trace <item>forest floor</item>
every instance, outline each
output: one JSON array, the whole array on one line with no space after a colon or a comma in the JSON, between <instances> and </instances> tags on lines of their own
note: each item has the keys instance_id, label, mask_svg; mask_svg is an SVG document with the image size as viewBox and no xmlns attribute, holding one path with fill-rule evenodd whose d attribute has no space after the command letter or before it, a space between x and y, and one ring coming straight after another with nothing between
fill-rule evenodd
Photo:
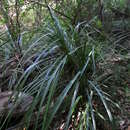
<instances>
[{"instance_id":1,"label":"forest floor","mask_svg":"<svg viewBox=\"0 0 130 130\"><path fill-rule=\"evenodd\" d=\"M112 72L110 76L106 77L106 81L103 83L107 85L107 86L111 86L108 90L111 92L109 93L113 93L112 98L113 99L115 99L115 102L119 104L120 110L117 108L113 109L112 112L116 121L116 126L117 124L116 130L130 130L130 65L129 58L126 60L123 59L123 60L118 56L109 56L108 60L105 61L107 61L106 64L111 64L111 67L105 68L105 73L106 71L106 69L111 72ZM10 92L8 93L7 94L8 90L7 90L3 92L0 92L0 111L2 111L7 108L5 108L5 103L9 100ZM65 119L64 115L63 115L60 120L57 124L55 128L57 130L63 130ZM101 128L98 129L101 130L112 130L110 125L110 127L109 128L107 124L103 124L103 129ZM29 104L32 99L31 97L27 97L25 100L29 99L28 100L28 101ZM70 130L75 129L73 128L73 124L74 123L70 124ZM77 116L77 123L79 119L80 121L80 117ZM98 65L104 68L105 65ZM17 111L22 113L25 110L21 111ZM22 109L26 106L23 106L19 109L23 108ZM18 129L11 129L14 130L20 130ZM23 104L26 104L27 102L26 103ZM28 103L27 105L29 105Z\"/></svg>"},{"instance_id":2,"label":"forest floor","mask_svg":"<svg viewBox=\"0 0 130 130\"><path fill-rule=\"evenodd\" d=\"M109 89L108 90L111 95L112 93L112 97L113 101L119 105L119 108L115 108L112 110L113 116L115 120L116 128L113 129L116 130L130 130L130 59L129 61L130 55L128 55L129 57L128 59L124 59L126 60L120 58L119 55L111 56L109 54L109 57L106 63L107 64L112 64L103 70L106 72L106 69L110 75L106 77L106 81L103 83L107 86L111 86L107 88ZM104 123L99 123L98 130L113 130L111 126L103 122ZM77 120L79 120L79 117L77 117ZM63 127L63 124L61 124L61 127ZM72 123L70 127L71 128L72 128ZM59 130L64 130L62 129L56 129ZM104 64L103 66L105 66ZM73 129L69 129L71 130Z\"/></svg>"},{"instance_id":3,"label":"forest floor","mask_svg":"<svg viewBox=\"0 0 130 130\"><path fill-rule=\"evenodd\" d=\"M101 69L104 73L102 74L106 73L106 71L111 73L109 76L109 73L104 82L105 86L109 86L108 90L111 96L111 92L112 94L112 98L115 102L119 104L120 109L118 108L113 109L112 111L114 118L116 121L116 130L130 130L130 53L128 53L126 57L124 58L123 56L123 58L119 55L113 54L115 55L111 55L111 51L106 57L106 62L104 63L99 63L99 69ZM0 91L0 115L1 113L1 112L6 110L11 107L7 105L5 105L8 101L11 94L8 89ZM60 120L56 121L58 123L55 123L55 130L63 130L65 122L66 112L65 115L62 116ZM17 115L17 113L22 113L24 112L24 108L28 106L32 100L32 97L25 97L26 103L22 103L27 105L23 106L16 111L15 115ZM100 124L98 130L112 130L111 127L104 123L103 125L101 129L100 126ZM73 120L71 124L70 125L70 129L68 130L75 130L73 126ZM3 81L6 81L6 79L3 80L0 74L0 83L1 84L3 84ZM130 42L126 45L123 46L128 47L127 50L129 51L130 49ZM80 116L75 117L77 118L77 124L80 119ZM19 128L17 129L6 129L9 130L20 130ZM12 65L10 62L10 66L6 65L6 67L11 68L11 64ZM2 68L1 67L0 73L1 73ZM10 79L10 77L8 76L6 77ZM9 74L9 73L10 72L6 73ZM14 121L13 125L15 123Z\"/></svg>"}]
</instances>

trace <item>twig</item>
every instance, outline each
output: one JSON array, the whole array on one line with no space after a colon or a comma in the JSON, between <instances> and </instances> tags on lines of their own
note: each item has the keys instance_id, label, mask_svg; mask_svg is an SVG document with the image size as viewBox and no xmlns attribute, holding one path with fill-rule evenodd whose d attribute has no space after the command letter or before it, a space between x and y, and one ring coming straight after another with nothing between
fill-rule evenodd
<instances>
[{"instance_id":1,"label":"twig","mask_svg":"<svg viewBox=\"0 0 130 130\"><path fill-rule=\"evenodd\" d=\"M21 34L19 33L21 33L20 29L19 16L19 9L18 0L15 0L15 4L16 16L16 33L18 33L17 36L17 43L16 44L20 54L21 56L22 54L21 55L22 51L20 45Z\"/></svg>"},{"instance_id":2,"label":"twig","mask_svg":"<svg viewBox=\"0 0 130 130\"><path fill-rule=\"evenodd\" d=\"M116 14L126 17L130 17L130 15L124 12L122 12L119 10L115 8L111 7L112 12L114 12Z\"/></svg>"},{"instance_id":3,"label":"twig","mask_svg":"<svg viewBox=\"0 0 130 130\"><path fill-rule=\"evenodd\" d=\"M5 42L1 45L0 44L0 48L9 42L11 40L9 40Z\"/></svg>"},{"instance_id":4,"label":"twig","mask_svg":"<svg viewBox=\"0 0 130 130\"><path fill-rule=\"evenodd\" d=\"M53 8L51 8L53 11L65 17L70 20L72 20L72 18L61 12ZM37 1L30 1L32 2L40 5L46 8L48 8L46 4L41 3Z\"/></svg>"},{"instance_id":5,"label":"twig","mask_svg":"<svg viewBox=\"0 0 130 130\"><path fill-rule=\"evenodd\" d=\"M26 124L25 120L23 120L18 124L17 124L14 126L8 128L5 130L12 130L20 128L24 128L26 125ZM36 120L36 117L38 113L38 111L34 113L32 114L34 115L32 115L29 127L33 126ZM39 122L42 118L43 120L44 107L43 107L40 113Z\"/></svg>"}]
</instances>

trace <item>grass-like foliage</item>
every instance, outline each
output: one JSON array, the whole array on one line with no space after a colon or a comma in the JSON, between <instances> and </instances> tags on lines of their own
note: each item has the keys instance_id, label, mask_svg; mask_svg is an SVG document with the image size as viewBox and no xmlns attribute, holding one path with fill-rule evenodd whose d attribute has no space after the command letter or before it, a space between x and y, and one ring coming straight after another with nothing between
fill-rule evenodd
<instances>
[{"instance_id":1,"label":"grass-like foliage","mask_svg":"<svg viewBox=\"0 0 130 130\"><path fill-rule=\"evenodd\" d=\"M11 78L10 81L10 85L16 93L16 101L14 107L17 106L18 101L20 97L18 93L22 92L27 94L33 96L33 101L31 105L23 117L24 125L23 125L27 130L30 126L31 122L34 117L34 113L37 112L35 116L35 122L33 125L33 130L39 130L37 129L46 130L52 129L52 125L54 120L62 118L60 117L63 112L67 112L66 116L65 121L64 129L67 130L72 120L72 115L76 115L82 106L82 112L78 126L76 126L78 130L96 130L96 121L95 119L98 115L97 109L94 108L93 101L97 96L101 103L104 107L104 112L105 110L110 120L112 123L113 119L111 113L105 99L106 99L106 95L101 89L96 80L94 80L93 76L96 72L96 59L98 56L98 51L95 45L95 41L90 36L91 31L89 23L85 22L79 23L75 28L71 27L62 27L60 21L55 14L52 9L48 5L48 10L52 19L51 22L51 27L44 27L45 31L38 35L39 38L32 39L31 43L28 49L25 49L22 56L18 62L16 71L14 75L20 77L19 80L15 81L15 87ZM12 113L14 109L13 107L5 119L1 126L1 129L7 125L11 119ZM24 66L29 62L27 61L32 61L24 70L23 66ZM33 60L30 59L33 57Z\"/></svg>"}]
</instances>

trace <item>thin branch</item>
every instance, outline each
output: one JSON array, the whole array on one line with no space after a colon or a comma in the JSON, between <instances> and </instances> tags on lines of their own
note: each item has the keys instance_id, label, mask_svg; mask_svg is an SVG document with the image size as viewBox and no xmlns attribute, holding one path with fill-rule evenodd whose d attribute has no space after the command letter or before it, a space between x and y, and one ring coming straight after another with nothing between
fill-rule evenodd
<instances>
[{"instance_id":1,"label":"thin branch","mask_svg":"<svg viewBox=\"0 0 130 130\"><path fill-rule=\"evenodd\" d=\"M8 40L1 45L0 44L0 48L9 42L11 40Z\"/></svg>"},{"instance_id":2,"label":"thin branch","mask_svg":"<svg viewBox=\"0 0 130 130\"><path fill-rule=\"evenodd\" d=\"M61 15L62 16L63 16L68 19L71 20L72 20L72 18L61 12L53 8L51 8L53 11ZM37 1L30 1L33 3L38 4L45 8L48 8L46 4L41 3Z\"/></svg>"},{"instance_id":3,"label":"thin branch","mask_svg":"<svg viewBox=\"0 0 130 130\"><path fill-rule=\"evenodd\" d=\"M130 17L130 14L128 14L117 9L113 7L111 7L112 12L118 15L126 17Z\"/></svg>"},{"instance_id":4,"label":"thin branch","mask_svg":"<svg viewBox=\"0 0 130 130\"><path fill-rule=\"evenodd\" d=\"M21 34L20 27L19 18L19 14L20 10L19 9L18 0L15 0L15 4L16 18L16 27L17 39L17 43L16 44L20 54L21 56L22 51L20 45Z\"/></svg>"}]
</instances>

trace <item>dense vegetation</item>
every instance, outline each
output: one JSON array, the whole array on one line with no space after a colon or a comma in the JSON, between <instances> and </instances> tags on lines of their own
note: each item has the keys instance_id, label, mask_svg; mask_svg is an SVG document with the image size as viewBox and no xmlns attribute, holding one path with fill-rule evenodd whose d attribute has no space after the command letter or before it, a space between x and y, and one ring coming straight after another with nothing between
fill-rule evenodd
<instances>
[{"instance_id":1,"label":"dense vegetation","mask_svg":"<svg viewBox=\"0 0 130 130\"><path fill-rule=\"evenodd\" d=\"M126 111L125 106L130 100L129 91L130 93L130 61L130 30L130 1L128 0L45 0L0 0L0 92L0 130L73 130L113 130L120 129L124 130L130 125L123 120L129 121L130 105L127 106L128 110ZM11 91L8 101L4 102L4 96L1 95Z\"/></svg>"}]
</instances>

